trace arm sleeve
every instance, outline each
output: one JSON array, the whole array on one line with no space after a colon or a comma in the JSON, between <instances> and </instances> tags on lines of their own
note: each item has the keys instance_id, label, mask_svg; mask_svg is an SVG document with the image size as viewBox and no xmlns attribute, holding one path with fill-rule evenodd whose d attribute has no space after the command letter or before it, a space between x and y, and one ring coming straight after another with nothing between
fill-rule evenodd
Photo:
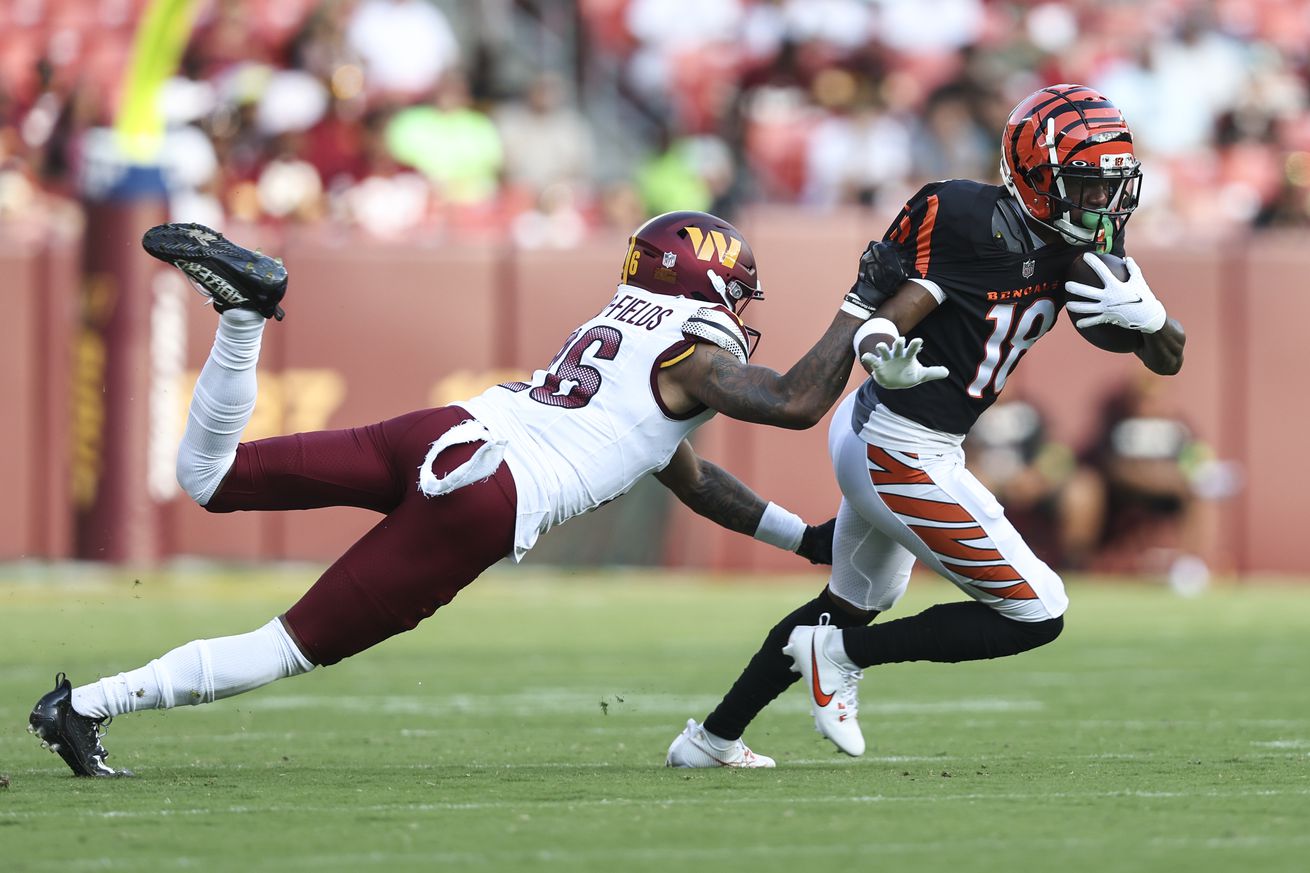
<instances>
[{"instance_id":1,"label":"arm sleeve","mask_svg":"<svg viewBox=\"0 0 1310 873\"><path fill-rule=\"evenodd\" d=\"M703 307L684 322L681 329L684 336L690 340L707 342L720 347L731 353L743 364L748 361L748 342L740 319L725 306Z\"/></svg>"}]
</instances>

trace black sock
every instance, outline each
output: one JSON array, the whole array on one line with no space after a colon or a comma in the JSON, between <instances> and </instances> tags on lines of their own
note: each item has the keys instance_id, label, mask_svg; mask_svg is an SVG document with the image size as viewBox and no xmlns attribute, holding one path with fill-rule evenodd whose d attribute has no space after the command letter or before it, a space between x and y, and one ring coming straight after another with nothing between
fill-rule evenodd
<instances>
[{"instance_id":1,"label":"black sock","mask_svg":"<svg viewBox=\"0 0 1310 873\"><path fill-rule=\"evenodd\" d=\"M849 627L843 631L843 642L848 656L859 667L910 661L956 662L995 658L1019 653L1053 641L1064 627L1062 617L1036 622L1022 622L1007 618L981 603L969 601L935 605L916 615L880 624L874 627Z\"/></svg>"},{"instance_id":2,"label":"black sock","mask_svg":"<svg viewBox=\"0 0 1310 873\"><path fill-rule=\"evenodd\" d=\"M838 627L861 626L878 614L874 611L866 618L858 617L839 607L826 588L818 597L795 610L776 625L767 635L762 645L722 701L704 721L704 729L724 739L733 740L740 738L746 727L762 709L800 677L791 670L792 659L781 651L796 626L817 625L822 614L829 613L831 624Z\"/></svg>"}]
</instances>

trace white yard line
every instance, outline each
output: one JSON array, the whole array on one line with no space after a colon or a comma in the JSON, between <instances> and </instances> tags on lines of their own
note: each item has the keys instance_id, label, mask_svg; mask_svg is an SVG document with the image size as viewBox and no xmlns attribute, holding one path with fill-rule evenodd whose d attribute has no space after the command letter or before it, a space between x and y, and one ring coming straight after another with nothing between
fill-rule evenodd
<instances>
[{"instance_id":1,"label":"white yard line","mask_svg":"<svg viewBox=\"0 0 1310 873\"><path fill-rule=\"evenodd\" d=\"M1057 800L1132 799L1193 801L1199 798L1292 797L1310 796L1310 787L1292 789L1210 790L1189 792L1175 791L1146 791L1028 792L903 795L865 795L809 797L782 796L772 797L725 797L717 792L696 797L636 798L617 797L567 801L555 799L464 802L433 802L393 804L322 806L304 804L174 808L155 810L62 810L56 813L30 810L0 810L0 819L28 820L48 817L98 819L145 819L201 816L287 814L306 815L377 813L411 814L433 812L475 811L572 810L586 808L660 807L665 808L686 807L826 805L933 804L983 801L1044 802Z\"/></svg>"}]
</instances>

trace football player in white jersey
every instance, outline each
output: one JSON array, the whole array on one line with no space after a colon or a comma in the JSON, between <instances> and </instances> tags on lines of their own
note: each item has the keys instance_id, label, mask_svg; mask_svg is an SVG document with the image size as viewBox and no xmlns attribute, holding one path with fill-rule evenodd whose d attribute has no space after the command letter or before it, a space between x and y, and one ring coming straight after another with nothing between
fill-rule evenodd
<instances>
[{"instance_id":1,"label":"football player in white jersey","mask_svg":"<svg viewBox=\"0 0 1310 873\"><path fill-rule=\"evenodd\" d=\"M347 658L414 626L444 605L487 567L509 554L519 559L545 531L622 494L650 473L693 510L726 527L820 562L831 562L832 523L815 527L757 495L727 472L695 455L686 437L718 411L738 419L790 428L809 428L828 411L846 384L853 362L852 337L872 311L854 288L816 345L784 374L749 364L753 333L740 318L748 302L763 297L752 251L735 227L707 213L679 212L653 218L635 232L624 255L618 289L530 381L499 385L461 404L418 411L370 426L240 442L256 399L255 367L267 318L279 319L288 277L280 262L240 247L199 225L163 225L147 232L142 242L148 253L183 270L221 314L215 342L195 389L178 461L178 480L190 496L209 511L286 510L350 504L383 514L381 522L347 550L287 612L248 634L187 642L141 667L74 688L63 673L30 714L30 728L80 776L114 776L99 737L108 718L130 712L212 702ZM736 766L770 766L738 740L715 744L706 737L705 753Z\"/></svg>"}]
</instances>

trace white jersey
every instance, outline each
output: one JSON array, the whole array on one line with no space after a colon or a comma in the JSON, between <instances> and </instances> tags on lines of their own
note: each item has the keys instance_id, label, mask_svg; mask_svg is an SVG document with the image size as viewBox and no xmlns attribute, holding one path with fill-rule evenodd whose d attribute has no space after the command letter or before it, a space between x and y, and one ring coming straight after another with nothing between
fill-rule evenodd
<instances>
[{"instance_id":1,"label":"white jersey","mask_svg":"<svg viewBox=\"0 0 1310 873\"><path fill-rule=\"evenodd\" d=\"M515 559L520 560L542 533L570 518L596 508L629 490L644 475L665 468L681 441L715 414L705 407L681 416L670 413L657 393L658 371L688 356L695 346L689 336L728 348L744 361L746 341L735 317L724 307L712 307L693 299L655 294L622 284L599 314L576 329L547 368L534 373L532 381L502 384L460 404L497 439L507 441L505 456L517 488Z\"/></svg>"}]
</instances>

